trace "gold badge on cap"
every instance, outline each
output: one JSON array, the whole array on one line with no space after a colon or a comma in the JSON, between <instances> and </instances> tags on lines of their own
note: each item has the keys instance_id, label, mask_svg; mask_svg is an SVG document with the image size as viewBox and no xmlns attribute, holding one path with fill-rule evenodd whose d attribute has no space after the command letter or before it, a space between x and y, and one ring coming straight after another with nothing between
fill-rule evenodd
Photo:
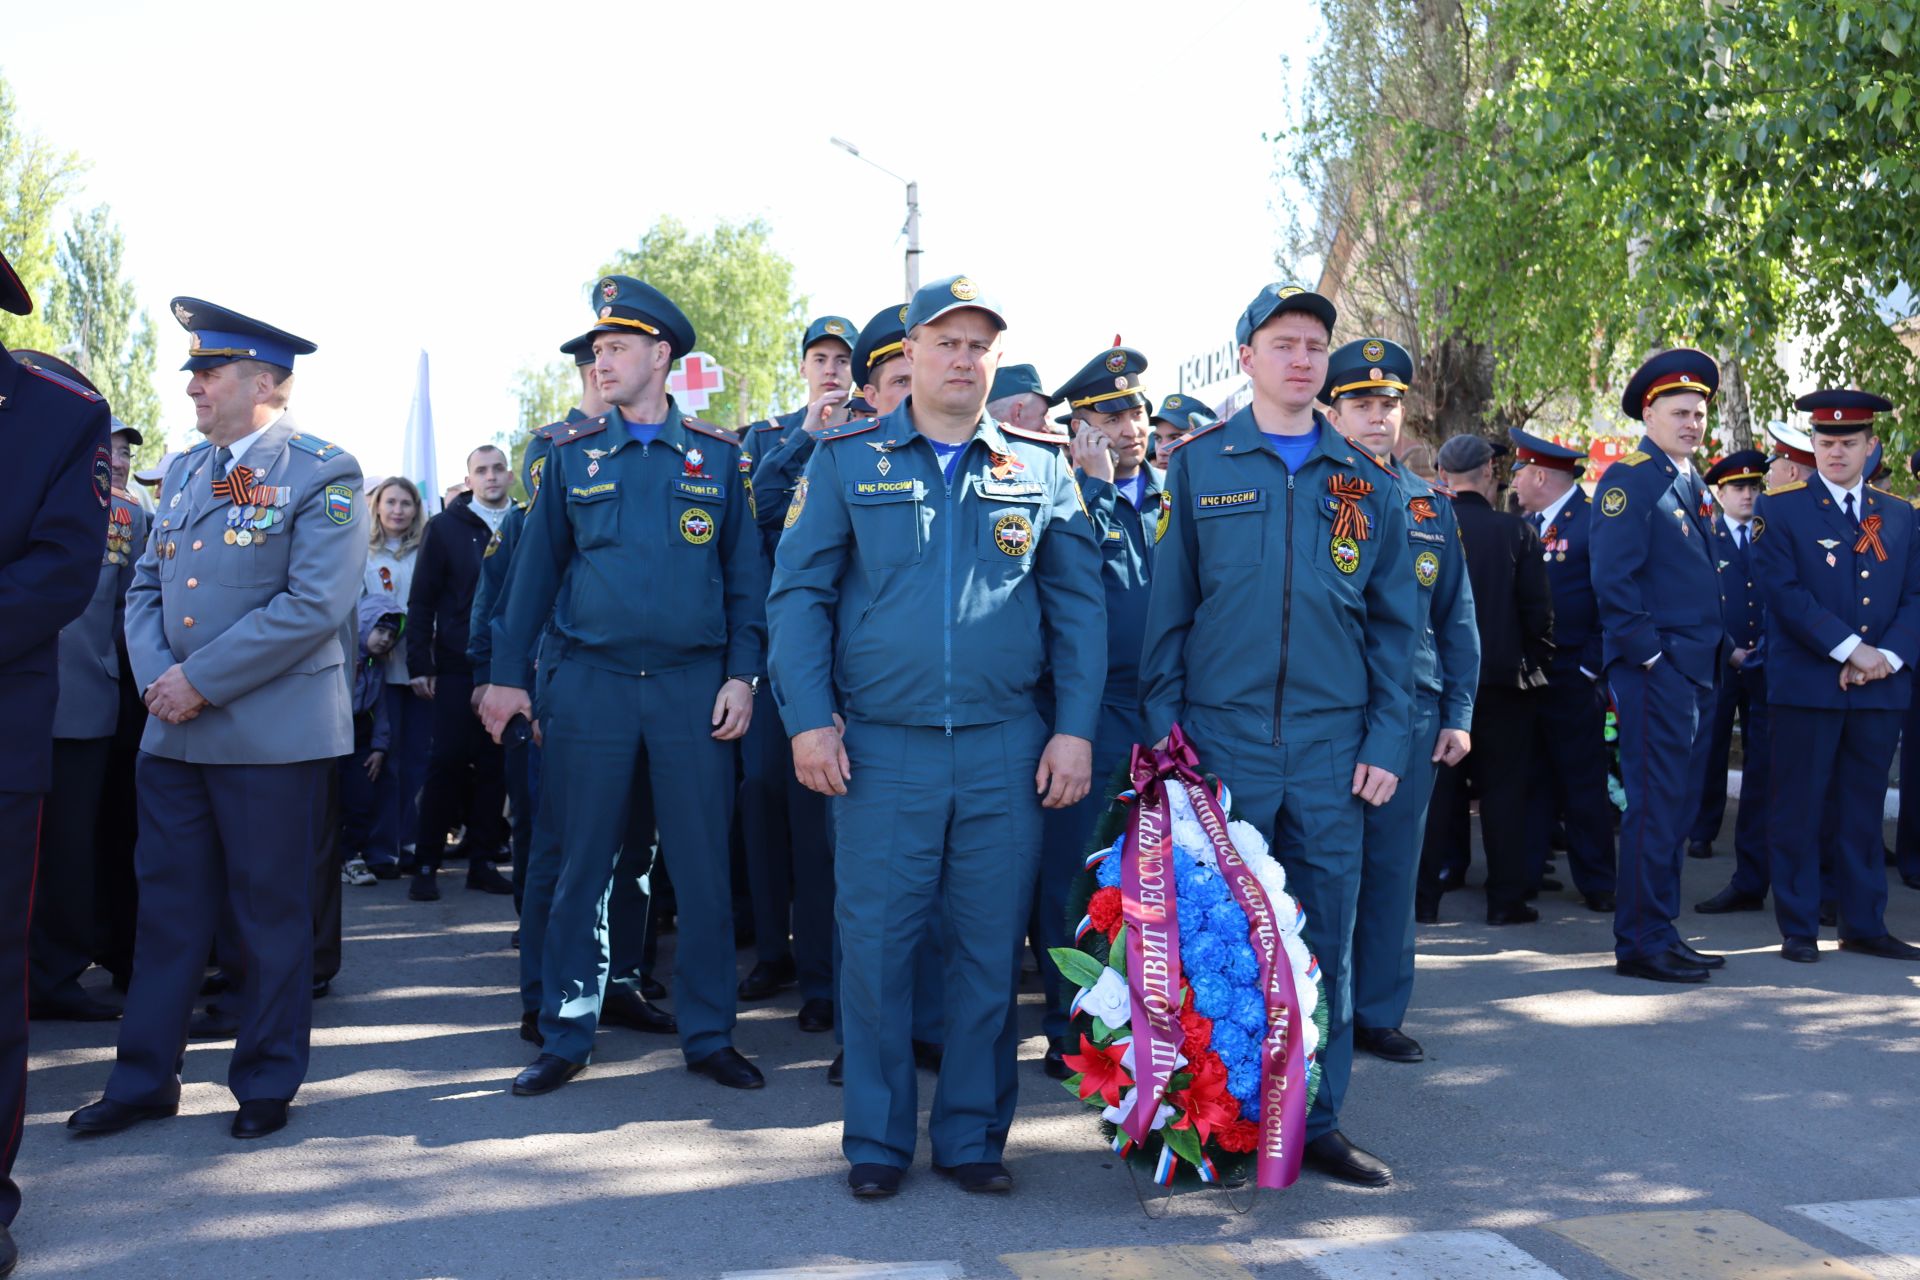
<instances>
[{"instance_id":1,"label":"gold badge on cap","mask_svg":"<svg viewBox=\"0 0 1920 1280\"><path fill-rule=\"evenodd\" d=\"M828 335L837 336L842 336L845 332L845 326L839 322L830 320L824 325L824 330Z\"/></svg>"},{"instance_id":2,"label":"gold badge on cap","mask_svg":"<svg viewBox=\"0 0 1920 1280\"><path fill-rule=\"evenodd\" d=\"M898 314L899 321L904 324L907 318L909 307L903 304L899 309Z\"/></svg>"},{"instance_id":3,"label":"gold badge on cap","mask_svg":"<svg viewBox=\"0 0 1920 1280\"><path fill-rule=\"evenodd\" d=\"M1275 289L1276 297L1282 299L1288 298L1306 292L1302 287L1295 285L1276 285Z\"/></svg>"},{"instance_id":4,"label":"gold badge on cap","mask_svg":"<svg viewBox=\"0 0 1920 1280\"><path fill-rule=\"evenodd\" d=\"M603 319L612 316L612 306L604 306L599 309L598 316Z\"/></svg>"},{"instance_id":5,"label":"gold badge on cap","mask_svg":"<svg viewBox=\"0 0 1920 1280\"><path fill-rule=\"evenodd\" d=\"M618 295L618 285L613 279L609 278L602 281L600 291L604 299L611 301Z\"/></svg>"},{"instance_id":6,"label":"gold badge on cap","mask_svg":"<svg viewBox=\"0 0 1920 1280\"><path fill-rule=\"evenodd\" d=\"M1182 398L1177 395L1168 398L1165 404L1165 408L1178 410L1182 403Z\"/></svg>"},{"instance_id":7,"label":"gold badge on cap","mask_svg":"<svg viewBox=\"0 0 1920 1280\"><path fill-rule=\"evenodd\" d=\"M955 298L962 301L970 301L975 299L978 294L977 286L968 278L963 276L955 279L950 286L950 291Z\"/></svg>"},{"instance_id":8,"label":"gold badge on cap","mask_svg":"<svg viewBox=\"0 0 1920 1280\"><path fill-rule=\"evenodd\" d=\"M173 307L173 313L178 321L184 326L190 325L192 321L192 312L183 305L176 303Z\"/></svg>"},{"instance_id":9,"label":"gold badge on cap","mask_svg":"<svg viewBox=\"0 0 1920 1280\"><path fill-rule=\"evenodd\" d=\"M1362 348L1362 355L1369 362L1378 362L1384 357L1385 351L1384 344L1377 339L1365 341ZM1376 371L1375 378L1379 376Z\"/></svg>"},{"instance_id":10,"label":"gold badge on cap","mask_svg":"<svg viewBox=\"0 0 1920 1280\"><path fill-rule=\"evenodd\" d=\"M1124 371L1127 363L1126 353L1122 351L1114 351L1105 359L1105 367L1112 373L1120 373Z\"/></svg>"}]
</instances>

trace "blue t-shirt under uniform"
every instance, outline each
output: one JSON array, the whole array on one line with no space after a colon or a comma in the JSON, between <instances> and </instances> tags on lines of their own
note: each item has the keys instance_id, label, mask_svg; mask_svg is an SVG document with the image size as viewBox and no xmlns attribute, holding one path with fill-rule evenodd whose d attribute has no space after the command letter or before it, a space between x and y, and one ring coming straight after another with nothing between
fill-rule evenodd
<instances>
[{"instance_id":1,"label":"blue t-shirt under uniform","mask_svg":"<svg viewBox=\"0 0 1920 1280\"><path fill-rule=\"evenodd\" d=\"M666 423L631 423L620 416L620 421L631 438L643 446L650 445L659 435ZM618 409L613 410L618 417Z\"/></svg>"},{"instance_id":2,"label":"blue t-shirt under uniform","mask_svg":"<svg viewBox=\"0 0 1920 1280\"><path fill-rule=\"evenodd\" d=\"M1294 435L1275 434L1266 432L1262 433L1272 445L1289 471L1298 471L1316 447L1320 431L1320 426L1317 420L1311 430L1305 433Z\"/></svg>"},{"instance_id":3,"label":"blue t-shirt under uniform","mask_svg":"<svg viewBox=\"0 0 1920 1280\"><path fill-rule=\"evenodd\" d=\"M1116 487L1121 495L1137 510L1144 498L1146 477L1144 471L1139 471L1131 478L1116 482Z\"/></svg>"},{"instance_id":4,"label":"blue t-shirt under uniform","mask_svg":"<svg viewBox=\"0 0 1920 1280\"><path fill-rule=\"evenodd\" d=\"M958 457L970 441L950 444L940 442L928 437L929 442L932 446L941 464L946 483L950 486L955 472Z\"/></svg>"}]
</instances>

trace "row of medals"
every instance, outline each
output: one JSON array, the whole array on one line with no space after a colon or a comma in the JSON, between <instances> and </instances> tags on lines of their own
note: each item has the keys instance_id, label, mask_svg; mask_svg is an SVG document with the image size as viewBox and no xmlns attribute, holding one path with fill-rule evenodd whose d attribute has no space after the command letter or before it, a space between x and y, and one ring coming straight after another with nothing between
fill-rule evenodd
<instances>
[{"instance_id":1,"label":"row of medals","mask_svg":"<svg viewBox=\"0 0 1920 1280\"><path fill-rule=\"evenodd\" d=\"M244 547L249 546L258 538L264 538L265 533L284 520L284 514L279 507L256 504L230 507L227 517L228 527L223 536L225 543Z\"/></svg>"}]
</instances>

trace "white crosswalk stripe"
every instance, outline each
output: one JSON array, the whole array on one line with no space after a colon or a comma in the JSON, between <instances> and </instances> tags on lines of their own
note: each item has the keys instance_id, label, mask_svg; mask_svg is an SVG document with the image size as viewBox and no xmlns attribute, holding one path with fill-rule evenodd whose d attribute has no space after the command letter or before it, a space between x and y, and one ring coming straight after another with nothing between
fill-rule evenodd
<instances>
[{"instance_id":1,"label":"white crosswalk stripe","mask_svg":"<svg viewBox=\"0 0 1920 1280\"><path fill-rule=\"evenodd\" d=\"M1876 1250L1878 1254L1849 1257L1848 1261L1882 1280L1913 1280L1920 1277L1920 1198L1854 1201L1792 1206L1793 1210Z\"/></svg>"},{"instance_id":2,"label":"white crosswalk stripe","mask_svg":"<svg viewBox=\"0 0 1920 1280\"><path fill-rule=\"evenodd\" d=\"M955 1262L910 1262L819 1266L770 1270L724 1272L722 1280L962 1280L964 1270Z\"/></svg>"},{"instance_id":3,"label":"white crosswalk stripe","mask_svg":"<svg viewBox=\"0 0 1920 1280\"><path fill-rule=\"evenodd\" d=\"M1528 1280L1560 1280L1559 1274L1496 1233L1476 1229L1387 1236L1259 1241L1236 1248L1235 1253L1250 1263L1302 1262L1326 1280Z\"/></svg>"}]
</instances>

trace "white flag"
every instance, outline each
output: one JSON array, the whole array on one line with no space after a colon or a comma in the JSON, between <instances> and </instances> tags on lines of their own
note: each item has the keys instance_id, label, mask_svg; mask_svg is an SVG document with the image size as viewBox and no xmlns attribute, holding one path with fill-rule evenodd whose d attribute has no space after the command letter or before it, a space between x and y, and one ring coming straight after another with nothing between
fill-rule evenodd
<instances>
[{"instance_id":1,"label":"white flag","mask_svg":"<svg viewBox=\"0 0 1920 1280\"><path fill-rule=\"evenodd\" d=\"M429 361L427 352L423 349L419 356L416 388L405 433L400 474L413 481L420 489L425 505L430 513L438 510L441 489L438 478L429 387Z\"/></svg>"}]
</instances>

